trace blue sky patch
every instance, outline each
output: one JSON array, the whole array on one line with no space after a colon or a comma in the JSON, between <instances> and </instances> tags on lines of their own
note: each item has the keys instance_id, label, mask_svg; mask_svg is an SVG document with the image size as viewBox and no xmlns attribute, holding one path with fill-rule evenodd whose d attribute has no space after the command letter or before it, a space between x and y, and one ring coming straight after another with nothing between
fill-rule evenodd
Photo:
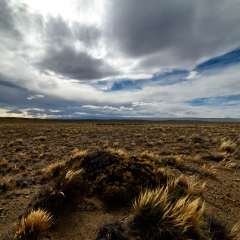
<instances>
[{"instance_id":1,"label":"blue sky patch","mask_svg":"<svg viewBox=\"0 0 240 240\"><path fill-rule=\"evenodd\" d=\"M203 98L195 99L191 101L187 101L186 103L190 104L192 106L217 106L222 105L235 106L240 105L240 95L231 95L229 96L217 97L207 98Z\"/></svg>"},{"instance_id":2,"label":"blue sky patch","mask_svg":"<svg viewBox=\"0 0 240 240\"><path fill-rule=\"evenodd\" d=\"M211 59L197 66L194 70L196 71L200 71L207 70L213 68L226 67L230 65L237 64L235 63L240 63L240 48L237 49L232 51L225 54Z\"/></svg>"}]
</instances>

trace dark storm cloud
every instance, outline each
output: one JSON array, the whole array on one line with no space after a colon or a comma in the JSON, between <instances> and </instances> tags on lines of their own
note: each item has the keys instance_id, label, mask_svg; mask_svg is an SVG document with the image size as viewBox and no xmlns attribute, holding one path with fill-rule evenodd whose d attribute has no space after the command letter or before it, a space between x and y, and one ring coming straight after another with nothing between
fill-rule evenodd
<instances>
[{"instance_id":1,"label":"dark storm cloud","mask_svg":"<svg viewBox=\"0 0 240 240\"><path fill-rule=\"evenodd\" d=\"M173 61L178 62L186 60L197 60L210 54L229 51L239 44L240 33L239 16L240 6L239 1L233 1L230 3L223 0L203 1L181 0L151 0L147 1L143 0L134 0L130 1L122 0L114 0L109 5L107 23L107 30L110 41L115 43L127 55L131 57L145 57L152 54L151 58L146 58L142 64L144 66L160 65L165 62L169 64Z\"/></svg>"},{"instance_id":2,"label":"dark storm cloud","mask_svg":"<svg viewBox=\"0 0 240 240\"><path fill-rule=\"evenodd\" d=\"M70 78L81 80L88 80L104 78L110 76L117 74L117 71L108 66L103 60L94 58L85 52L77 52L73 47L69 46L65 46L60 50L56 50L55 48L51 48L48 50L48 54L38 65L44 69L48 69L62 75L67 76Z\"/></svg>"},{"instance_id":3,"label":"dark storm cloud","mask_svg":"<svg viewBox=\"0 0 240 240\"><path fill-rule=\"evenodd\" d=\"M11 86L11 84L0 85L0 102L4 103L5 105L5 107L13 105L17 105L25 102L26 101L27 101L26 97L28 94L28 90L24 89L19 87Z\"/></svg>"},{"instance_id":4,"label":"dark storm cloud","mask_svg":"<svg viewBox=\"0 0 240 240\"><path fill-rule=\"evenodd\" d=\"M80 41L86 48L96 47L100 38L101 33L95 26L85 25L75 22L71 25L60 16L57 17L49 17L49 18L45 25L44 36L45 56L39 60L36 66L42 73L46 73L46 70L50 70L69 78L80 80L87 80L98 79L116 75L117 71L113 69L102 59L93 58L84 48L80 51L75 48L76 41Z\"/></svg>"},{"instance_id":5,"label":"dark storm cloud","mask_svg":"<svg viewBox=\"0 0 240 240\"><path fill-rule=\"evenodd\" d=\"M101 35L101 31L95 26L91 25L85 25L78 22L73 22L71 25L65 20L60 16L56 17L49 17L46 23L45 28L45 38L47 43L54 44L52 43L57 44L61 46L74 44L74 41L78 40L79 41L85 45L89 47L94 46L96 46L99 40Z\"/></svg>"},{"instance_id":6,"label":"dark storm cloud","mask_svg":"<svg viewBox=\"0 0 240 240\"><path fill-rule=\"evenodd\" d=\"M68 43L72 43L73 39L72 31L71 30L67 22L60 16L56 17L50 17L46 23L45 30L45 35L46 43L48 43L56 45L56 44L61 46L66 44Z\"/></svg>"},{"instance_id":7,"label":"dark storm cloud","mask_svg":"<svg viewBox=\"0 0 240 240\"><path fill-rule=\"evenodd\" d=\"M178 41L185 38L186 33L191 30L192 21L194 18L194 2L189 0L180 1L174 0L167 0L163 1L149 0L151 1L140 0L126 1L116 0L109 6L113 7L110 11L108 25L113 34L112 37L116 37L121 48L130 55L136 57L153 53L174 44ZM182 32L183 25L185 29Z\"/></svg>"},{"instance_id":8,"label":"dark storm cloud","mask_svg":"<svg viewBox=\"0 0 240 240\"><path fill-rule=\"evenodd\" d=\"M25 90L26 90L26 89L16 84L11 82L11 81L8 80L8 78L5 78L5 80L2 80L2 75L0 72L0 87L3 86L14 88Z\"/></svg>"},{"instance_id":9,"label":"dark storm cloud","mask_svg":"<svg viewBox=\"0 0 240 240\"><path fill-rule=\"evenodd\" d=\"M82 42L87 46L89 47L93 46L97 46L96 45L100 39L101 33L101 31L97 28L95 26L91 26L83 25L78 23L74 23L73 28L73 30L75 38Z\"/></svg>"}]
</instances>

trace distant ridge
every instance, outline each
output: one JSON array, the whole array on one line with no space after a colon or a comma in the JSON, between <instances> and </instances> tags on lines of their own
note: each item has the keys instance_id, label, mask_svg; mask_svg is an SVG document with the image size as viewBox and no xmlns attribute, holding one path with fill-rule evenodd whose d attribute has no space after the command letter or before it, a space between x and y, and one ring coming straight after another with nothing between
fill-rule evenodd
<instances>
[{"instance_id":1,"label":"distant ridge","mask_svg":"<svg viewBox=\"0 0 240 240\"><path fill-rule=\"evenodd\" d=\"M139 122L143 121L156 122L154 121L165 122L186 122L184 121L191 122L220 122L225 123L232 122L232 123L236 122L236 123L240 122L240 118L111 118L100 118L96 119L92 118L80 118L82 119L76 118L70 118L66 119L62 118L55 118L57 119L51 118L44 118L46 119L38 118L28 118L8 117L0 117L0 121L8 121L6 120L13 121L70 121L68 122L75 121L127 121L139 121Z\"/></svg>"}]
</instances>

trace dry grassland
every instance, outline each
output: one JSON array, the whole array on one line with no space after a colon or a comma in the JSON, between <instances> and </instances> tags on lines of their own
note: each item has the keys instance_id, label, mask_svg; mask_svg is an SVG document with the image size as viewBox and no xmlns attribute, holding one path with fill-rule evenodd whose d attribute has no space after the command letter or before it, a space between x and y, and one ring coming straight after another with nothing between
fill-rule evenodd
<instances>
[{"instance_id":1,"label":"dry grassland","mask_svg":"<svg viewBox=\"0 0 240 240\"><path fill-rule=\"evenodd\" d=\"M55 121L2 118L0 122L0 239L30 240L37 239L82 239L86 240L163 239L183 239L240 240L240 123L180 122L108 121Z\"/></svg>"}]
</instances>

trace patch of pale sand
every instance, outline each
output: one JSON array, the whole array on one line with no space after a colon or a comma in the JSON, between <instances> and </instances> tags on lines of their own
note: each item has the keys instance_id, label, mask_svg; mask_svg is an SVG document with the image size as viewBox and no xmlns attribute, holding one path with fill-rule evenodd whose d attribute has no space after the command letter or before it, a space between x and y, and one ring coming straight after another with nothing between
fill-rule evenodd
<instances>
[{"instance_id":1,"label":"patch of pale sand","mask_svg":"<svg viewBox=\"0 0 240 240\"><path fill-rule=\"evenodd\" d=\"M47 238L52 237L49 239L54 240L66 239L77 240L81 239L84 240L94 240L100 227L106 223L111 223L117 221L117 220L122 221L131 214L131 207L117 208L109 210L105 210L103 203L96 197L94 197L86 200L95 204L96 209L91 211L81 210L74 210L77 206L71 206L62 213L59 219L59 224L56 229L50 231Z\"/></svg>"}]
</instances>

